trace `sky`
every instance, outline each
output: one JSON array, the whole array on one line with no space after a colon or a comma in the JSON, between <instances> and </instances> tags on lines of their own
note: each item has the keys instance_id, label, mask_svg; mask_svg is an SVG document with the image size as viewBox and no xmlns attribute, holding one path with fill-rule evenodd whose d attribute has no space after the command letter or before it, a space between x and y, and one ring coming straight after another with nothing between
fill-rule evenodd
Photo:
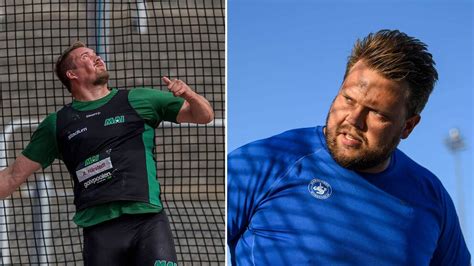
<instances>
[{"instance_id":1,"label":"sky","mask_svg":"<svg viewBox=\"0 0 474 266\"><path fill-rule=\"evenodd\" d=\"M472 0L404 0L380 1L364 0L360 1L262 0L228 0L228 70L227 104L228 108L227 151L231 151L249 142L271 136L293 128L308 127L324 124L328 109L341 84L347 60L355 40L382 29L398 29L423 41L433 55L439 75L439 79L423 112L421 121L409 138L400 143L399 148L416 161L437 175L451 196L461 217L463 230L470 253L474 253L474 202L473 158L474 148L473 118L474 114L473 99L474 80L473 45L474 12ZM455 155L448 150L444 142L451 128L459 128L467 148ZM456 175L456 161L461 167Z\"/></svg>"}]
</instances>

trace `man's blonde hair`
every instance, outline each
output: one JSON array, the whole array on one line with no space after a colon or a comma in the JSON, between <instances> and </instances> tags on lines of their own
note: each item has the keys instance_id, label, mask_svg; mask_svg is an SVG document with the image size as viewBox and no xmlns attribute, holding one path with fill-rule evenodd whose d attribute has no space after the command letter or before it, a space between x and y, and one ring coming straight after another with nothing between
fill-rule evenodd
<instances>
[{"instance_id":1,"label":"man's blonde hair","mask_svg":"<svg viewBox=\"0 0 474 266\"><path fill-rule=\"evenodd\" d=\"M76 68L75 64L73 62L72 58L69 56L72 51L78 48L85 47L86 47L86 45L80 41L76 41L59 56L56 62L55 68L55 72L57 76L63 84L68 90L70 93L71 91L71 84L69 79L66 74L68 70Z\"/></svg>"},{"instance_id":2,"label":"man's blonde hair","mask_svg":"<svg viewBox=\"0 0 474 266\"><path fill-rule=\"evenodd\" d=\"M375 33L371 33L363 39L356 42L347 63L344 79L345 79L353 65L359 61L362 60L372 69L377 71L385 77L391 80L407 82L409 89L406 107L408 117L421 113L431 93L438 78L438 74L435 68L435 63L431 55L427 50L427 45L419 40L397 30L381 30Z\"/></svg>"}]
</instances>

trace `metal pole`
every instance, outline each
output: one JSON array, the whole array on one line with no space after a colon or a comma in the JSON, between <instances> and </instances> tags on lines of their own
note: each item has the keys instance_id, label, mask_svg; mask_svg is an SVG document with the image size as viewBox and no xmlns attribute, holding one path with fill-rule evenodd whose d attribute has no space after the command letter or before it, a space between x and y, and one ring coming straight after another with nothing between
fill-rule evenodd
<instances>
[{"instance_id":1,"label":"metal pole","mask_svg":"<svg viewBox=\"0 0 474 266\"><path fill-rule=\"evenodd\" d=\"M147 32L147 12L146 1L142 0L137 0L136 3L136 10L135 12L132 8L132 24L134 28L133 30L141 34L146 34Z\"/></svg>"},{"instance_id":2,"label":"metal pole","mask_svg":"<svg viewBox=\"0 0 474 266\"><path fill-rule=\"evenodd\" d=\"M458 201L459 213L459 217L460 223L462 228L465 229L464 210L465 212L464 205L464 201L463 182L462 171L461 156L459 152L455 152L454 154L455 162L455 171L457 187Z\"/></svg>"},{"instance_id":3,"label":"metal pole","mask_svg":"<svg viewBox=\"0 0 474 266\"><path fill-rule=\"evenodd\" d=\"M464 219L464 197L463 184L462 171L461 156L460 152L466 148L464 140L458 128L453 128L449 130L449 135L446 140L446 144L448 148L452 153L454 157L455 163L456 191L457 189L457 207L459 220L462 228L465 234L467 232L467 228Z\"/></svg>"},{"instance_id":4,"label":"metal pole","mask_svg":"<svg viewBox=\"0 0 474 266\"><path fill-rule=\"evenodd\" d=\"M110 34L111 8L111 4L109 0L104 1L100 0L96 2L96 10L95 8L96 13L95 17L96 17L95 31L96 43L96 52L107 64L108 60L107 56L108 52L109 38Z\"/></svg>"}]
</instances>

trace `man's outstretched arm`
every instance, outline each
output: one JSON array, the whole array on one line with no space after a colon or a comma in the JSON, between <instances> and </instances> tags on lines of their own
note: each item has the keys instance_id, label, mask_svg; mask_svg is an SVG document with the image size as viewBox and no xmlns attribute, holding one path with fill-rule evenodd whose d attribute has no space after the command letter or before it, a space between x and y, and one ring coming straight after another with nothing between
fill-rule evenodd
<instances>
[{"instance_id":1,"label":"man's outstretched arm","mask_svg":"<svg viewBox=\"0 0 474 266\"><path fill-rule=\"evenodd\" d=\"M163 77L163 82L167 85L168 89L172 92L174 96L183 98L185 101L178 114L175 120L179 123L185 122L202 124L206 124L210 122L214 119L214 113L212 108L209 102L202 96L193 91L186 83L180 80L175 79L171 80L167 77Z\"/></svg>"},{"instance_id":2,"label":"man's outstretched arm","mask_svg":"<svg viewBox=\"0 0 474 266\"><path fill-rule=\"evenodd\" d=\"M3 199L11 195L21 184L25 182L28 177L41 168L41 165L38 163L29 159L23 155L20 155L14 162L13 164L4 169L0 170L0 198Z\"/></svg>"}]
</instances>

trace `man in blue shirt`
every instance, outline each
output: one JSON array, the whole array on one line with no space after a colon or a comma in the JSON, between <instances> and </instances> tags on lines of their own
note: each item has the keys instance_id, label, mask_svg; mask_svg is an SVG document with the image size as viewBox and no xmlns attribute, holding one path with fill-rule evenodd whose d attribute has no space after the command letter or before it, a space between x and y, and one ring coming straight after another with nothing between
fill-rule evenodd
<instances>
[{"instance_id":1,"label":"man in blue shirt","mask_svg":"<svg viewBox=\"0 0 474 266\"><path fill-rule=\"evenodd\" d=\"M344 81L330 108L325 126L291 130L275 136L248 144L230 153L228 157L228 242L234 265L469 265L470 259L452 200L436 176L409 158L397 148L400 140L408 137L420 120L420 114L425 105L438 77L434 62L424 43L397 30L382 30L357 41L347 64Z\"/></svg>"}]
</instances>

